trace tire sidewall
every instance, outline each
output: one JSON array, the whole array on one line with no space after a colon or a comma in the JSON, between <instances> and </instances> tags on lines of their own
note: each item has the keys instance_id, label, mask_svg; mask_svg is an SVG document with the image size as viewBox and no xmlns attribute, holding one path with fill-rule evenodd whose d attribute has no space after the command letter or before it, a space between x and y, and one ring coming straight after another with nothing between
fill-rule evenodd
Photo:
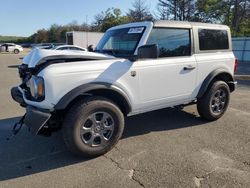
<instances>
[{"instance_id":1,"label":"tire sidewall","mask_svg":"<svg viewBox=\"0 0 250 188\"><path fill-rule=\"evenodd\" d=\"M94 101L88 102L87 106L82 105L78 107L74 116L70 121L72 122L72 123L71 127L67 127L74 129L71 132L72 135L67 135L71 137L72 141L76 148L79 152L78 153L86 154L86 156L96 156L101 155L112 149L114 146L119 140L122 135L124 127L124 120L123 115L120 111L118 107L111 103L107 101L96 101L92 100ZM81 128L92 113L99 112L97 111L106 112L111 115L114 121L114 131L112 136L105 147L93 147L89 146L82 141L80 130L81 132Z\"/></svg>"},{"instance_id":2,"label":"tire sidewall","mask_svg":"<svg viewBox=\"0 0 250 188\"><path fill-rule=\"evenodd\" d=\"M230 91L228 86L225 82L221 81L216 81L212 86L209 92L207 100L208 100L207 102L208 106L209 110L208 108L210 114L214 119L218 119L223 116L225 112L226 112L229 105L230 97ZM226 103L222 112L217 114L212 111L211 105L213 97L216 91L220 90L218 89L224 90L224 91L226 95Z\"/></svg>"},{"instance_id":3,"label":"tire sidewall","mask_svg":"<svg viewBox=\"0 0 250 188\"><path fill-rule=\"evenodd\" d=\"M14 52L14 54L19 54L19 50L17 49L15 49Z\"/></svg>"}]
</instances>

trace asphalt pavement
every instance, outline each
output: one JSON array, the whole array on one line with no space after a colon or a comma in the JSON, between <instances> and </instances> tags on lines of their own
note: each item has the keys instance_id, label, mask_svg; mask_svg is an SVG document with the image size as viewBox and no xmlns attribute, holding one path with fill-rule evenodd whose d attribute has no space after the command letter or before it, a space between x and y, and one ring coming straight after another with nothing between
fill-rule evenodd
<instances>
[{"instance_id":1,"label":"asphalt pavement","mask_svg":"<svg viewBox=\"0 0 250 188\"><path fill-rule=\"evenodd\" d=\"M11 87L16 85L20 82L16 69L7 67L12 65L21 64L20 58L25 54L16 55L12 54L0 54L0 175L0 188L31 187L41 188L48 187L75 187L105 187L109 188L126 187L230 187L250 187L250 80L240 80L237 90L232 94L230 107L225 115L220 120L213 122L203 121L198 115L195 105L187 107L182 110L170 108L127 118L125 130L123 137L115 148L106 155L93 159L85 159L72 156L65 147L60 132L48 137L32 136L25 127L21 131L16 137L9 139L13 124L24 114L24 110L11 100L9 91Z\"/></svg>"}]
</instances>

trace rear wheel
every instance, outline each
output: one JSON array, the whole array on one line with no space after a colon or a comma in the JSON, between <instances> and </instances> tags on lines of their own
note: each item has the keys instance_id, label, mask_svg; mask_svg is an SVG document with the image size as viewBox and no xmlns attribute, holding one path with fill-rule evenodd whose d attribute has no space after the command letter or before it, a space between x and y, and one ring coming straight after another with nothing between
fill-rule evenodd
<instances>
[{"instance_id":1,"label":"rear wheel","mask_svg":"<svg viewBox=\"0 0 250 188\"><path fill-rule=\"evenodd\" d=\"M15 49L14 52L15 54L19 54L20 51L17 49Z\"/></svg>"},{"instance_id":2,"label":"rear wheel","mask_svg":"<svg viewBox=\"0 0 250 188\"><path fill-rule=\"evenodd\" d=\"M226 111L228 107L230 99L230 93L229 86L223 81L214 81L216 82L212 83L208 90L204 95L202 98L198 99L197 106L198 111L201 117L208 120L213 121L218 119L222 117Z\"/></svg>"},{"instance_id":3,"label":"rear wheel","mask_svg":"<svg viewBox=\"0 0 250 188\"><path fill-rule=\"evenodd\" d=\"M121 137L123 132L124 126L124 117L122 113L118 107L111 101L107 99L100 97L94 97L82 101L73 106L68 113L64 122L63 129L63 134L64 140L69 150L78 155L86 157L95 157L104 154L112 149Z\"/></svg>"}]
</instances>

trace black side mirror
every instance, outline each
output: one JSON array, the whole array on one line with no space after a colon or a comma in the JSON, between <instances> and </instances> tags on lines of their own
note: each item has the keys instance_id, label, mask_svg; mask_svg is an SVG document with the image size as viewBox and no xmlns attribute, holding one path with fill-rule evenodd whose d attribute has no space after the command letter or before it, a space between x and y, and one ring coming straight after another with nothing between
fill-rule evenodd
<instances>
[{"instance_id":1,"label":"black side mirror","mask_svg":"<svg viewBox=\"0 0 250 188\"><path fill-rule=\"evenodd\" d=\"M90 52L94 52L94 48L93 45L89 45L87 48L88 51Z\"/></svg>"},{"instance_id":2,"label":"black side mirror","mask_svg":"<svg viewBox=\"0 0 250 188\"><path fill-rule=\"evenodd\" d=\"M157 59L159 56L159 52L158 45L154 44L152 45L145 45L138 48L138 58L141 59Z\"/></svg>"}]
</instances>

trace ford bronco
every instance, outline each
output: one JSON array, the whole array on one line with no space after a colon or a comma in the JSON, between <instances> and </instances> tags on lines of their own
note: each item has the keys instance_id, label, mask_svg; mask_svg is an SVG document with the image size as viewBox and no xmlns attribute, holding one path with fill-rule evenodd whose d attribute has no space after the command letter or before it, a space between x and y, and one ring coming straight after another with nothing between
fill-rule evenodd
<instances>
[{"instance_id":1,"label":"ford bronco","mask_svg":"<svg viewBox=\"0 0 250 188\"><path fill-rule=\"evenodd\" d=\"M196 104L199 113L202 118L212 121L219 119L227 110L230 98L230 93L234 91L236 83L233 76L238 64L232 51L231 35L229 27L222 25L186 22L166 21L132 23L114 27L108 30L98 44L94 52L77 53L73 52L35 49L23 59L23 64L19 66L19 72L22 82L18 87L12 88L11 92L13 99L27 109L23 121L34 134L47 134L62 129L64 140L67 146L72 152L82 156L93 157L104 154L113 148L122 135L124 127L124 117L164 108L183 105Z\"/></svg>"}]
</instances>

